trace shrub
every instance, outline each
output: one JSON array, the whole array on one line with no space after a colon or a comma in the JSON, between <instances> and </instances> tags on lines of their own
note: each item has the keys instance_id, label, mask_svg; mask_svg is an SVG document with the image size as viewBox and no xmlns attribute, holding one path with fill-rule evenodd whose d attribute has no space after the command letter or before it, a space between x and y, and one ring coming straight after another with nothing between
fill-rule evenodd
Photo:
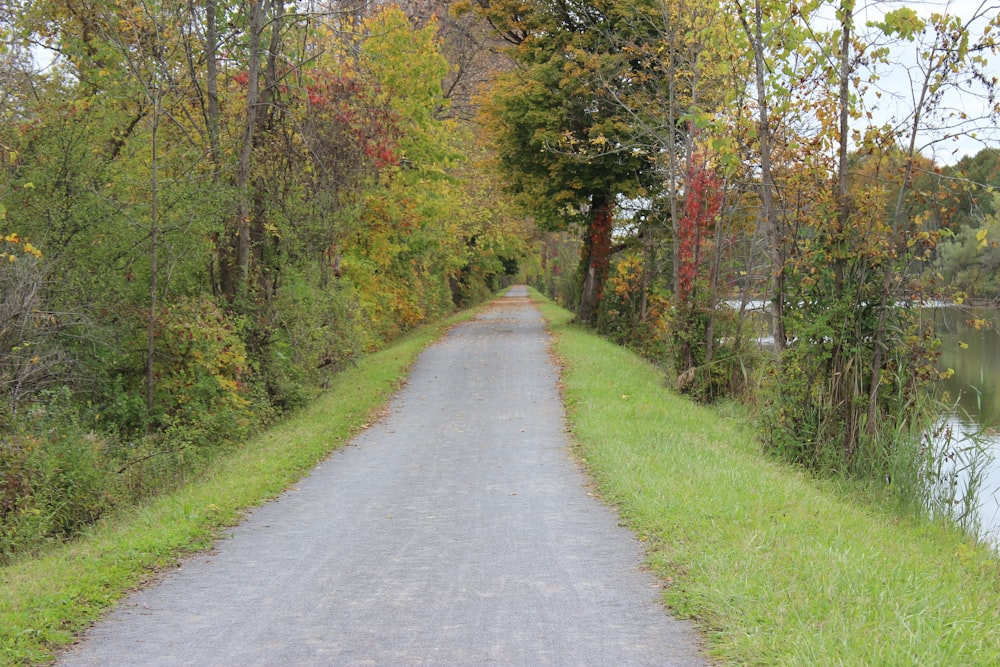
<instances>
[{"instance_id":1,"label":"shrub","mask_svg":"<svg viewBox=\"0 0 1000 667\"><path fill-rule=\"evenodd\" d=\"M109 474L109 464L104 452L105 440L80 424L68 388L46 392L10 426L0 440L0 559L7 560L16 553L36 547L50 540L67 538L98 519L111 507L113 476Z\"/></svg>"},{"instance_id":2,"label":"shrub","mask_svg":"<svg viewBox=\"0 0 1000 667\"><path fill-rule=\"evenodd\" d=\"M247 433L253 422L249 365L245 346L232 324L210 299L202 296L182 299L161 311L156 324L156 353L154 357L154 407L160 422L178 443L199 447L210 447L220 442L237 440Z\"/></svg>"}]
</instances>

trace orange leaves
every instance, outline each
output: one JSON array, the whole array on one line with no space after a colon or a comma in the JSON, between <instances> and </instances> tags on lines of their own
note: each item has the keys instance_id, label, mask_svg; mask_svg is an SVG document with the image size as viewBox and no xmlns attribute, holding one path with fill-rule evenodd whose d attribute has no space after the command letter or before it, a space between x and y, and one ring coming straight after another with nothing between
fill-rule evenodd
<instances>
[{"instance_id":1,"label":"orange leaves","mask_svg":"<svg viewBox=\"0 0 1000 667\"><path fill-rule=\"evenodd\" d=\"M13 232L0 237L0 261L16 262L19 256L30 256L37 260L42 257L42 252L25 239L23 239L17 232Z\"/></svg>"}]
</instances>

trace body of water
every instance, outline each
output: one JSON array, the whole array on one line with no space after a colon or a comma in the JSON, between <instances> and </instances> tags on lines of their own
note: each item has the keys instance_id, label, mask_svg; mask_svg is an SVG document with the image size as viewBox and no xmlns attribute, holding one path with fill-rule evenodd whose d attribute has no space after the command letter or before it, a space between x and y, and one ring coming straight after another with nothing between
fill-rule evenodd
<instances>
[{"instance_id":1,"label":"body of water","mask_svg":"<svg viewBox=\"0 0 1000 667\"><path fill-rule=\"evenodd\" d=\"M940 307L932 309L936 331L941 341L940 368L955 370L955 375L941 382L941 388L948 400L955 402L960 409L952 419L953 427L960 432L979 433L992 453L993 460L984 471L980 488L978 516L982 534L996 543L1000 543L1000 311L993 309Z\"/></svg>"}]
</instances>

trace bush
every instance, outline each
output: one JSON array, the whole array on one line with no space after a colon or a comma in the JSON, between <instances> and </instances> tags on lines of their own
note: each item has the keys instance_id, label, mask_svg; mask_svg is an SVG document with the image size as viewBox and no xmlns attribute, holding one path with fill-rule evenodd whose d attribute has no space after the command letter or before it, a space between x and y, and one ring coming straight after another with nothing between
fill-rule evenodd
<instances>
[{"instance_id":1,"label":"bush","mask_svg":"<svg viewBox=\"0 0 1000 667\"><path fill-rule=\"evenodd\" d=\"M348 280L331 280L324 285L315 271L302 268L287 270L282 288L275 297L274 318L262 356L260 374L265 380L268 399L279 410L289 410L303 405L314 396L317 388L325 385L329 377L354 361L367 345L371 335L360 315L355 291Z\"/></svg>"},{"instance_id":2,"label":"bush","mask_svg":"<svg viewBox=\"0 0 1000 667\"><path fill-rule=\"evenodd\" d=\"M155 324L152 409L148 407L145 369L146 331L140 320L142 314L137 312L129 329L129 338L118 355L107 355L106 363L114 369L93 402L101 408L95 416L103 427L125 441L136 441L155 431L169 431L177 446L207 448L242 437L256 421L252 378L246 348L233 323L212 300L205 296L181 299L160 309Z\"/></svg>"},{"instance_id":3,"label":"bush","mask_svg":"<svg viewBox=\"0 0 1000 667\"><path fill-rule=\"evenodd\" d=\"M185 298L163 310L158 316L154 362L154 405L161 423L176 442L197 447L210 447L220 442L237 440L248 432L254 421L251 400L250 370L245 346L232 324L212 301L206 297Z\"/></svg>"},{"instance_id":4,"label":"bush","mask_svg":"<svg viewBox=\"0 0 1000 667\"><path fill-rule=\"evenodd\" d=\"M891 445L899 433L910 432L914 423L923 423L926 396L938 374L935 365L937 342L927 323L922 323L910 308L889 305L884 368L873 370L875 328L879 325L876 306L858 307L850 300L823 304L804 302L788 318L796 338L783 352L764 390L768 401L762 416L764 442L785 459L823 472L834 471L879 480L886 476L894 458ZM878 372L879 392L874 403L869 398L874 372Z\"/></svg>"},{"instance_id":5,"label":"bush","mask_svg":"<svg viewBox=\"0 0 1000 667\"><path fill-rule=\"evenodd\" d=\"M93 432L85 430L78 421L69 390L65 389L46 393L10 426L0 441L0 559L7 560L17 553L39 546L47 541L69 537L97 520L111 507L113 480L105 453L105 440Z\"/></svg>"}]
</instances>

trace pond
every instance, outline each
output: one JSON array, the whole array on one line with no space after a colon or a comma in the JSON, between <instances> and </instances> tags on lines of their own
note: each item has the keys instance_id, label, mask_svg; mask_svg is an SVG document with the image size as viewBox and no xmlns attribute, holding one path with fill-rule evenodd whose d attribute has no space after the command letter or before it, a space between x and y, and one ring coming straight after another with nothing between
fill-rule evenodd
<instances>
[{"instance_id":1,"label":"pond","mask_svg":"<svg viewBox=\"0 0 1000 667\"><path fill-rule=\"evenodd\" d=\"M993 454L993 461L984 472L979 497L980 504L978 515L981 532L987 539L1000 543L1000 310L977 308L941 307L932 309L937 334L942 341L940 363L942 369L952 368L955 372L952 377L942 381L942 389L961 409L953 418L954 426L967 432L982 432L985 443Z\"/></svg>"}]
</instances>

